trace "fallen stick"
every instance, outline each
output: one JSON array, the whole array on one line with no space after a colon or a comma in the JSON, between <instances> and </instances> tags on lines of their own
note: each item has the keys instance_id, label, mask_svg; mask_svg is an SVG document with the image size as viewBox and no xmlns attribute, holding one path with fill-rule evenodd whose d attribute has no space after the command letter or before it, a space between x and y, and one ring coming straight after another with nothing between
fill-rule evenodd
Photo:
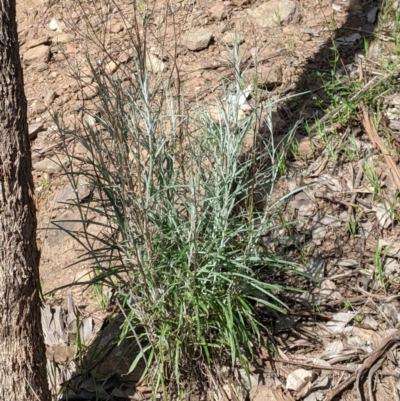
<instances>
[{"instance_id":1,"label":"fallen stick","mask_svg":"<svg viewBox=\"0 0 400 401\"><path fill-rule=\"evenodd\" d=\"M375 372L373 366L377 364L380 360L391 348L395 346L399 346L400 336L400 330L398 330L390 336L384 339L377 349L370 353L358 370L354 373L341 384L337 387L329 392L326 397L324 401L331 401L348 387L355 382L356 383L358 400L361 401L365 401L365 398L363 398L360 387L363 376L372 369L374 374Z\"/></svg>"}]
</instances>

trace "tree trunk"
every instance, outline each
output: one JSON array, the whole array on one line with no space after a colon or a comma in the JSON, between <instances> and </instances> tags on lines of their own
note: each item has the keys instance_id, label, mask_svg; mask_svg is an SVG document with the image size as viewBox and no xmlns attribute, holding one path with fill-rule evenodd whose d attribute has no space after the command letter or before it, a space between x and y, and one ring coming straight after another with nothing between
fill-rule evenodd
<instances>
[{"instance_id":1,"label":"tree trunk","mask_svg":"<svg viewBox=\"0 0 400 401\"><path fill-rule=\"evenodd\" d=\"M16 11L15 0L0 0L0 239L1 243L0 264L0 401L50 401L50 394L46 374L45 348L41 323L39 268L39 254L36 243L36 225L35 206L33 198L33 182L31 170L31 161L27 122L27 104L24 92L22 70L19 55L19 47L17 38Z\"/></svg>"}]
</instances>

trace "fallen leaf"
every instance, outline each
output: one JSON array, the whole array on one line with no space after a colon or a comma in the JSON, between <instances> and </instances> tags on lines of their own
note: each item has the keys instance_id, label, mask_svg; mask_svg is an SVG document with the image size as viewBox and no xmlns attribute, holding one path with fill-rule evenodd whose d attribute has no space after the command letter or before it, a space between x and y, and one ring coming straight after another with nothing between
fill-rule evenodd
<instances>
[{"instance_id":1,"label":"fallen leaf","mask_svg":"<svg viewBox=\"0 0 400 401\"><path fill-rule=\"evenodd\" d=\"M300 368L302 369L297 369L288 375L287 379L286 386L287 389L296 391L302 387L307 381L308 378L309 380L312 376L312 371L310 371Z\"/></svg>"},{"instance_id":2,"label":"fallen leaf","mask_svg":"<svg viewBox=\"0 0 400 401\"><path fill-rule=\"evenodd\" d=\"M376 213L377 220L380 226L384 228L387 228L393 224L394 220L394 216L393 212L390 208L385 205L378 205L373 207L373 209Z\"/></svg>"},{"instance_id":3,"label":"fallen leaf","mask_svg":"<svg viewBox=\"0 0 400 401\"><path fill-rule=\"evenodd\" d=\"M344 312L340 312L335 314L329 322L327 322L326 326L331 332L336 333L341 333L349 322L354 318L355 314L356 313Z\"/></svg>"}]
</instances>

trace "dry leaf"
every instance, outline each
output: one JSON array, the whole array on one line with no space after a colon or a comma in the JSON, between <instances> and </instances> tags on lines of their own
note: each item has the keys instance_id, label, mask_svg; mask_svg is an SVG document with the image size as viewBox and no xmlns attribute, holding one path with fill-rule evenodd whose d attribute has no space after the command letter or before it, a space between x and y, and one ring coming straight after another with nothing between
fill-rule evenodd
<instances>
[{"instance_id":1,"label":"dry leaf","mask_svg":"<svg viewBox=\"0 0 400 401\"><path fill-rule=\"evenodd\" d=\"M356 313L344 312L339 312L341 313L336 313L332 318L326 325L326 326L331 332L336 333L341 333L349 322L354 318L355 314Z\"/></svg>"},{"instance_id":2,"label":"dry leaf","mask_svg":"<svg viewBox=\"0 0 400 401\"><path fill-rule=\"evenodd\" d=\"M287 389L296 391L300 389L305 383L311 379L312 375L312 371L310 371L300 368L302 369L297 369L288 375L287 380L286 387Z\"/></svg>"}]
</instances>

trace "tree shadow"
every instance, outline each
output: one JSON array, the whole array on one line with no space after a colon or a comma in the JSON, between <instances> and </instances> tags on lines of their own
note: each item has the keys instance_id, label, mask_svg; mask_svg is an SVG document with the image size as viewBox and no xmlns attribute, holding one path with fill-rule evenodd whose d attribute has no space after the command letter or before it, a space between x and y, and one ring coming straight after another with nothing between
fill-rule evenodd
<instances>
[{"instance_id":1,"label":"tree shadow","mask_svg":"<svg viewBox=\"0 0 400 401\"><path fill-rule=\"evenodd\" d=\"M304 72L298 79L294 89L290 91L292 97L279 106L274 112L273 119L285 122L276 127L273 134L278 136L283 135L295 122L302 121L297 130L298 134L310 136L315 135L318 122L325 123L333 123L332 118L324 114L326 110L335 105L333 97L329 93L329 86L340 85L340 79L352 76L357 71L359 63L363 61L363 54L367 48L366 44L373 39L375 27L374 23L378 18L378 10L381 6L382 1L356 3L350 0L349 9L346 21L340 26L332 30L331 36L313 57L308 58L302 67ZM317 31L311 27L307 27L303 29L309 36L318 35ZM322 0L318 2L323 15ZM327 26L332 21L326 17ZM351 4L357 4L357 7L352 8ZM265 123L262 128L268 130Z\"/></svg>"},{"instance_id":2,"label":"tree shadow","mask_svg":"<svg viewBox=\"0 0 400 401\"><path fill-rule=\"evenodd\" d=\"M52 307L45 305L42 310L42 320L45 336L47 364L53 395L59 394L57 400L73 401L77 400L100 401L104 400L122 401L138 395L136 388L145 370L145 365L143 359L138 361L135 368L131 371L131 367L140 350L135 341L128 335L122 339L122 329L124 318L121 314L107 312L110 316L104 316L104 320L95 319L90 311L86 311L81 305L77 307L73 306L72 296L67 296L67 309L60 306ZM95 322L102 322L101 326L95 327ZM142 393L145 387L141 386Z\"/></svg>"}]
</instances>

